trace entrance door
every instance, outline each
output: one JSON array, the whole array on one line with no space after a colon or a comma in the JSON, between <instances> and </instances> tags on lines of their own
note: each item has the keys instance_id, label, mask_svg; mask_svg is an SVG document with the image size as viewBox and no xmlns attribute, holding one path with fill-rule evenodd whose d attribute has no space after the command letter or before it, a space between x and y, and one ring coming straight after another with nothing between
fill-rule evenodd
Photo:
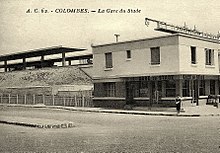
<instances>
[{"instance_id":1,"label":"entrance door","mask_svg":"<svg viewBox=\"0 0 220 153\"><path fill-rule=\"evenodd\" d=\"M126 82L126 104L129 105L134 104L134 86L133 82Z\"/></svg>"}]
</instances>

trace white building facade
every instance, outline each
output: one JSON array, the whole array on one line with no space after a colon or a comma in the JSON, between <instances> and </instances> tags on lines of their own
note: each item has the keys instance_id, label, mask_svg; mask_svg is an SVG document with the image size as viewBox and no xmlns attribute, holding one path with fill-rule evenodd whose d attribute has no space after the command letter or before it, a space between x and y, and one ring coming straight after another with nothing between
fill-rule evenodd
<instances>
[{"instance_id":1,"label":"white building facade","mask_svg":"<svg viewBox=\"0 0 220 153\"><path fill-rule=\"evenodd\" d=\"M94 102L95 106L110 107L121 108L128 104L140 106L150 106L155 105L170 106L174 106L176 96L184 97L185 101L184 103L194 103L198 105L204 105L209 94L210 95L219 95L220 91L219 70L219 52L220 46L219 41L193 36L181 34L173 34L159 37L122 42L93 46L93 67L94 73L93 77L94 83Z\"/></svg>"}]
</instances>

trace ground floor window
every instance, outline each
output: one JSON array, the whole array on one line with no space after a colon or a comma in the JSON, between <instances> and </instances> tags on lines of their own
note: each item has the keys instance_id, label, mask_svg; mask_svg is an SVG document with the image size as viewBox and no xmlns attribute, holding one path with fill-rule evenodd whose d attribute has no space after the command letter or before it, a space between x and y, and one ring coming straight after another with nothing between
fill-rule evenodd
<instances>
[{"instance_id":1,"label":"ground floor window","mask_svg":"<svg viewBox=\"0 0 220 153\"><path fill-rule=\"evenodd\" d=\"M140 80L135 82L134 91L135 91L134 96L135 97L148 97L148 81L140 79Z\"/></svg>"},{"instance_id":2,"label":"ground floor window","mask_svg":"<svg viewBox=\"0 0 220 153\"><path fill-rule=\"evenodd\" d=\"M175 97L176 95L176 81L174 80L167 80L166 83L166 97Z\"/></svg>"},{"instance_id":3,"label":"ground floor window","mask_svg":"<svg viewBox=\"0 0 220 153\"><path fill-rule=\"evenodd\" d=\"M189 97L190 95L190 89L189 84L189 80L183 80L182 83L182 93L183 97Z\"/></svg>"},{"instance_id":4,"label":"ground floor window","mask_svg":"<svg viewBox=\"0 0 220 153\"><path fill-rule=\"evenodd\" d=\"M205 94L205 80L200 80L199 89L199 96L204 96Z\"/></svg>"},{"instance_id":5,"label":"ground floor window","mask_svg":"<svg viewBox=\"0 0 220 153\"><path fill-rule=\"evenodd\" d=\"M105 93L106 97L115 97L116 95L116 87L115 82L107 82L109 83L104 83Z\"/></svg>"},{"instance_id":6,"label":"ground floor window","mask_svg":"<svg viewBox=\"0 0 220 153\"><path fill-rule=\"evenodd\" d=\"M215 80L210 80L210 93L211 95L215 95Z\"/></svg>"}]
</instances>

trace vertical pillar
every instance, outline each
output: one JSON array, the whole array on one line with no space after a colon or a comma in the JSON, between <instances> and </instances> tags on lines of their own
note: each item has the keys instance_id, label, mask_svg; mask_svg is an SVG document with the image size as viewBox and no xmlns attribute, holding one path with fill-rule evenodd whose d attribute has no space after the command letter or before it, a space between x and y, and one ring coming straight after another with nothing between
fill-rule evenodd
<instances>
[{"instance_id":1,"label":"vertical pillar","mask_svg":"<svg viewBox=\"0 0 220 153\"><path fill-rule=\"evenodd\" d=\"M215 80L215 95L218 95L219 91L219 89L218 80Z\"/></svg>"},{"instance_id":2,"label":"vertical pillar","mask_svg":"<svg viewBox=\"0 0 220 153\"><path fill-rule=\"evenodd\" d=\"M153 81L149 81L148 83L149 91L149 100L150 108L152 106L153 102L153 92L152 85Z\"/></svg>"},{"instance_id":3,"label":"vertical pillar","mask_svg":"<svg viewBox=\"0 0 220 153\"><path fill-rule=\"evenodd\" d=\"M62 52L62 66L65 66L66 65L65 61L66 62L65 56L65 52Z\"/></svg>"},{"instance_id":4,"label":"vertical pillar","mask_svg":"<svg viewBox=\"0 0 220 153\"><path fill-rule=\"evenodd\" d=\"M199 80L197 79L195 80L194 81L194 88L193 86L194 92L194 104L195 102L198 107L199 104L199 85L198 87L199 82L198 84Z\"/></svg>"},{"instance_id":5,"label":"vertical pillar","mask_svg":"<svg viewBox=\"0 0 220 153\"><path fill-rule=\"evenodd\" d=\"M198 98L200 96L200 92L201 80L198 80Z\"/></svg>"},{"instance_id":6,"label":"vertical pillar","mask_svg":"<svg viewBox=\"0 0 220 153\"><path fill-rule=\"evenodd\" d=\"M27 65L26 64L26 58L23 58L23 69L25 70Z\"/></svg>"},{"instance_id":7,"label":"vertical pillar","mask_svg":"<svg viewBox=\"0 0 220 153\"><path fill-rule=\"evenodd\" d=\"M178 79L177 81L176 79L176 96L178 96L182 97L183 96L182 93L182 79Z\"/></svg>"},{"instance_id":8,"label":"vertical pillar","mask_svg":"<svg viewBox=\"0 0 220 153\"><path fill-rule=\"evenodd\" d=\"M191 80L189 80L189 96L192 97L193 96L192 94L193 90L192 92L193 86L193 81Z\"/></svg>"},{"instance_id":9,"label":"vertical pillar","mask_svg":"<svg viewBox=\"0 0 220 153\"><path fill-rule=\"evenodd\" d=\"M4 61L4 67L6 73L7 71L7 60Z\"/></svg>"},{"instance_id":10,"label":"vertical pillar","mask_svg":"<svg viewBox=\"0 0 220 153\"><path fill-rule=\"evenodd\" d=\"M71 60L68 61L69 65L71 65Z\"/></svg>"}]
</instances>

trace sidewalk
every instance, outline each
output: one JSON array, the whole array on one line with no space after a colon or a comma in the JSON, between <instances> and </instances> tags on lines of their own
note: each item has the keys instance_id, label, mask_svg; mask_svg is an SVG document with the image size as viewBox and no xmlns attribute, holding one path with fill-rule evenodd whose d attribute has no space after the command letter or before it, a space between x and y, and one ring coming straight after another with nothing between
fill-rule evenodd
<instances>
[{"instance_id":1,"label":"sidewalk","mask_svg":"<svg viewBox=\"0 0 220 153\"><path fill-rule=\"evenodd\" d=\"M113 109L102 108L96 107L74 107L54 106L50 106L40 105L42 104L35 105L7 104L0 104L0 106L9 107L21 107L40 108L60 109L74 111L88 112L105 113L130 114L137 115L146 115L165 116L175 116L190 117L209 116L220 116L220 108L217 108L212 105L198 106L184 107L184 110L177 114L175 108L164 108L154 107L150 108L146 107L136 107L131 110Z\"/></svg>"}]
</instances>

